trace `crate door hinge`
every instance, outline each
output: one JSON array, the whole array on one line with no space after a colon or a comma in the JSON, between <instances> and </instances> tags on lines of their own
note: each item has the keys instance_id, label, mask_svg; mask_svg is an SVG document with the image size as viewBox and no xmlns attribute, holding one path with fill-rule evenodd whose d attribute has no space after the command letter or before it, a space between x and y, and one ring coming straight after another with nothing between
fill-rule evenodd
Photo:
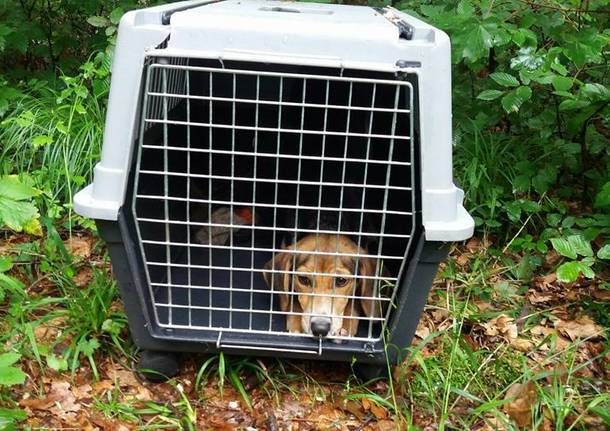
<instances>
[{"instance_id":1,"label":"crate door hinge","mask_svg":"<svg viewBox=\"0 0 610 431\"><path fill-rule=\"evenodd\" d=\"M375 7L374 9L385 18L397 27L399 32L399 39L412 40L414 35L414 28L405 21L398 15L394 12L393 8L385 7Z\"/></svg>"}]
</instances>

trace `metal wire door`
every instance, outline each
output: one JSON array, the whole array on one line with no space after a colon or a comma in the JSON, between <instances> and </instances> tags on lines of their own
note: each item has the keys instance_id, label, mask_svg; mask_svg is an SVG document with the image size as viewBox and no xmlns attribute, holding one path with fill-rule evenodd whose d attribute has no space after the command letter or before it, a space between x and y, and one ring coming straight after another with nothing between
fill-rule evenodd
<instances>
[{"instance_id":1,"label":"metal wire door","mask_svg":"<svg viewBox=\"0 0 610 431\"><path fill-rule=\"evenodd\" d=\"M287 319L294 315L300 319L312 318L315 312L294 306L303 298L348 302L342 313L329 317L357 321L357 331L351 335L340 331L327 337L337 342L349 340L377 341L392 309L398 282L415 228L413 84L406 80L373 78L344 73L294 72L215 67L203 62L152 57L146 70L132 204L156 325L165 328L257 334L287 334ZM331 292L297 291L298 276L348 278L353 288L348 293ZM330 270L299 270L296 262L331 258ZM331 243L334 249L315 247L305 250L296 243L309 237L318 241L348 237ZM384 312L368 316L361 310L365 300ZM292 264L280 268L275 259L279 254L288 255ZM339 272L339 261L351 260L352 272ZM295 331L289 335L312 338L311 333ZM364 261L374 264L366 274L361 269ZM277 277L286 280L286 289L278 289ZM373 286L365 296L361 286ZM349 251L343 244L353 244Z\"/></svg>"}]
</instances>

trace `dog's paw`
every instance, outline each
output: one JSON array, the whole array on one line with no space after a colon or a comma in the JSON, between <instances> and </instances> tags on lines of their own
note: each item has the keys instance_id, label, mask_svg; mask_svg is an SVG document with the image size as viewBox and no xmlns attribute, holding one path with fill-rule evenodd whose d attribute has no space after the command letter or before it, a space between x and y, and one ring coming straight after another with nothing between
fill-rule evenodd
<instances>
[{"instance_id":1,"label":"dog's paw","mask_svg":"<svg viewBox=\"0 0 610 431\"><path fill-rule=\"evenodd\" d=\"M349 332L344 328L341 328L337 334L336 335L338 336L345 337L349 336ZM342 344L346 342L346 340L338 339L332 339L332 342L336 344Z\"/></svg>"}]
</instances>

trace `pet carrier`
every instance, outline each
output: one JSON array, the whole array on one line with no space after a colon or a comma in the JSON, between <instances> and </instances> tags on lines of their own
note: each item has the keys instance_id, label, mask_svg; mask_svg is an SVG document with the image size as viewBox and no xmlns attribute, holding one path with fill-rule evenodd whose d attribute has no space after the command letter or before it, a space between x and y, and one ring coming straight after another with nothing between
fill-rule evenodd
<instances>
[{"instance_id":1,"label":"pet carrier","mask_svg":"<svg viewBox=\"0 0 610 431\"><path fill-rule=\"evenodd\" d=\"M171 352L217 352L353 361L371 373L400 360L412 337L447 242L469 238L474 222L462 206L463 193L452 181L450 42L444 33L395 9L261 0L212 0L175 3L126 13L119 27L101 161L95 168L94 182L75 196L76 212L94 219L108 246L135 344L143 351L141 366L170 374L176 371Z\"/></svg>"}]
</instances>

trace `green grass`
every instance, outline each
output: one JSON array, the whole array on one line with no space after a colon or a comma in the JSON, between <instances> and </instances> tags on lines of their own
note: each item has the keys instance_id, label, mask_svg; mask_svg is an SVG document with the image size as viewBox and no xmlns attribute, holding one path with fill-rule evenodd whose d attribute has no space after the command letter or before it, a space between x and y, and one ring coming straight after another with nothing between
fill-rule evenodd
<instances>
[{"instance_id":1,"label":"green grass","mask_svg":"<svg viewBox=\"0 0 610 431\"><path fill-rule=\"evenodd\" d=\"M390 418L410 430L422 429L422 422L435 425L440 430L467 430L487 424L513 430L519 429L505 411L507 390L515 384L533 382L536 395L531 407L532 423L539 427L550 420L558 431L583 430L587 422L608 420L606 412L610 404L606 382L590 377L584 372L596 366L609 351L608 346L594 355L582 357L587 341L577 341L561 349L552 335L526 354L515 349L500 337L491 340L482 336L478 325L501 313L516 316L524 305L521 287L529 282L515 277L517 262L505 259L498 250L486 249L473 254L466 265L458 265L453 257L445 264L430 300L427 313L444 309L446 324L406 350L408 360L394 371L394 379L389 382L359 382L347 372L335 373L331 380L318 373L332 370L334 365L230 356L222 353L206 357L194 356L189 361L196 366L192 372L171 380L160 399L141 401L130 398L121 385L95 398L92 409L106 418L137 424L140 429L197 429L205 407L239 400L244 412L257 415L262 401L272 409L282 408L288 399L301 403L335 406L347 400L361 407L366 401L387 411ZM125 316L113 307L118 298L117 288L107 269L108 262L101 249L94 245L91 260L83 260L68 253L58 232L50 229L47 239L13 245L15 267L12 273L30 288L26 296L16 296L4 306L0 342L19 352L44 375L73 380L83 368L91 370L91 382L101 378L111 362L127 370L133 366L129 343L125 336ZM551 315L547 309L529 311L521 330L525 332ZM61 331L51 340L40 339L37 328L56 321ZM75 285L73 276L84 270L91 271L91 280L84 286ZM501 283L515 284L517 299L498 288ZM481 312L475 304L481 301L491 303L492 311ZM476 347L466 337L481 339ZM42 383L36 396L44 396ZM6 397L3 406L12 407ZM455 250L456 257L465 250Z\"/></svg>"},{"instance_id":2,"label":"green grass","mask_svg":"<svg viewBox=\"0 0 610 431\"><path fill-rule=\"evenodd\" d=\"M17 341L15 346L23 351L27 356L36 360L43 370L49 367L62 371L69 369L73 375L82 358L86 358L97 380L98 376L95 353L99 348L108 354L115 352L125 357L129 349L123 336L126 325L126 318L123 311L111 308L118 298L118 289L115 282L108 272L107 261L101 261L102 267L69 254L56 231L49 231L49 238L45 241L19 244L13 251L19 254L15 262L16 277L27 280L27 285L42 290L37 294L30 293L27 301L20 300L21 296L14 296L6 309L5 331L0 339L9 342ZM34 334L50 324L57 327L57 336L41 345ZM74 280L77 275L87 277L86 285L77 285ZM54 352L61 351L59 355Z\"/></svg>"},{"instance_id":3,"label":"green grass","mask_svg":"<svg viewBox=\"0 0 610 431\"><path fill-rule=\"evenodd\" d=\"M60 90L54 90L41 83L13 104L5 119L0 124L0 141L2 145L0 152L0 172L4 174L13 173L27 173L36 180L36 185L46 193L48 200L59 205L71 203L73 194L90 180L94 165L99 159L102 139L105 111L104 98L95 97L87 87L87 79L81 75L76 78L65 78L65 83Z\"/></svg>"}]
</instances>

